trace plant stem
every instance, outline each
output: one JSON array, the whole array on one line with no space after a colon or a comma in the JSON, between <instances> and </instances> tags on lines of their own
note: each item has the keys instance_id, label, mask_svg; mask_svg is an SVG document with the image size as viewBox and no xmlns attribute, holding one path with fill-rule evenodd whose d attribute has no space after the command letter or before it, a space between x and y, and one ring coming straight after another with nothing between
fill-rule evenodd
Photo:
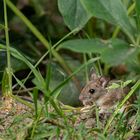
<instances>
[{"instance_id":1,"label":"plant stem","mask_svg":"<svg viewBox=\"0 0 140 140\"><path fill-rule=\"evenodd\" d=\"M7 82L9 89L8 95L12 95L12 80L11 67L10 52L10 46L9 39L8 26L7 13L6 0L3 0L4 6L4 14L5 28L5 32L6 42L7 56L7 68L8 80L8 84Z\"/></svg>"},{"instance_id":2,"label":"plant stem","mask_svg":"<svg viewBox=\"0 0 140 140\"><path fill-rule=\"evenodd\" d=\"M85 71L86 83L89 82L88 73L88 68L86 64L85 69ZM88 62L87 61L86 54L84 53L83 55L84 59L84 63Z\"/></svg>"}]
</instances>

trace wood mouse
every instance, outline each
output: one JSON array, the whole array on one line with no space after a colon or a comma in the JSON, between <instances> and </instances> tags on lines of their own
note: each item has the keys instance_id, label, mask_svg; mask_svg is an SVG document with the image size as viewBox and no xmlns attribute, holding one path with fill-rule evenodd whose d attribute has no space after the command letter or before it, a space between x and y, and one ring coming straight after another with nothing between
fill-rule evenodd
<instances>
[{"instance_id":1,"label":"wood mouse","mask_svg":"<svg viewBox=\"0 0 140 140\"><path fill-rule=\"evenodd\" d=\"M115 108L116 104L124 98L129 91L129 88L127 87L121 88L121 87L113 89L114 88L110 89L106 88L109 87L114 81L109 79L109 78L102 76L97 76L95 72L93 74L92 72L91 78L90 80L82 90L80 94L79 99L83 104L85 106L90 106L94 104L95 104L100 108L101 112L108 111L110 109Z\"/></svg>"}]
</instances>

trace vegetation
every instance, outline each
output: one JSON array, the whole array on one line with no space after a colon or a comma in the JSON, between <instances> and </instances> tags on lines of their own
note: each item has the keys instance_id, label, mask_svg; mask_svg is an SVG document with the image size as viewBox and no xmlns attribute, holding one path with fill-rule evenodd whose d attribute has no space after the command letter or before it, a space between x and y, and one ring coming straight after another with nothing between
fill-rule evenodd
<instances>
[{"instance_id":1,"label":"vegetation","mask_svg":"<svg viewBox=\"0 0 140 140\"><path fill-rule=\"evenodd\" d=\"M0 94L0 139L5 140L10 139L15 139L22 140L27 139L40 140L47 139L80 140L85 139L114 140L131 139L135 138L140 139L139 128L140 130L140 52L140 1L138 0L76 0L2 0L0 3L1 14L0 19ZM101 124L97 107L96 109L96 124L94 128L86 128L84 121L77 124L76 123L80 115L81 104L78 98L82 88L89 79L89 72L93 69L100 75L105 75L115 79L123 80L122 85L127 85L131 80L131 90L123 100L118 105L103 127ZM126 112L120 113L118 112L133 94L136 97L131 105L131 109Z\"/></svg>"}]
</instances>

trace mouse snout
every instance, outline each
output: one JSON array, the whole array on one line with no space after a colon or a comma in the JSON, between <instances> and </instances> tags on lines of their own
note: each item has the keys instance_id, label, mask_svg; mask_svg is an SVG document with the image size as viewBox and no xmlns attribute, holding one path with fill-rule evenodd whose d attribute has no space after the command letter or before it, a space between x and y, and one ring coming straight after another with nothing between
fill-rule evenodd
<instances>
[{"instance_id":1,"label":"mouse snout","mask_svg":"<svg viewBox=\"0 0 140 140\"><path fill-rule=\"evenodd\" d=\"M80 95L79 98L80 101L83 101L84 100L84 96L82 95Z\"/></svg>"},{"instance_id":2,"label":"mouse snout","mask_svg":"<svg viewBox=\"0 0 140 140\"><path fill-rule=\"evenodd\" d=\"M79 99L83 104L84 106L91 105L92 105L92 101L90 97L91 96L85 95L81 95L80 94Z\"/></svg>"},{"instance_id":3,"label":"mouse snout","mask_svg":"<svg viewBox=\"0 0 140 140\"><path fill-rule=\"evenodd\" d=\"M79 98L80 101L87 100L91 97L88 95L80 95Z\"/></svg>"}]
</instances>

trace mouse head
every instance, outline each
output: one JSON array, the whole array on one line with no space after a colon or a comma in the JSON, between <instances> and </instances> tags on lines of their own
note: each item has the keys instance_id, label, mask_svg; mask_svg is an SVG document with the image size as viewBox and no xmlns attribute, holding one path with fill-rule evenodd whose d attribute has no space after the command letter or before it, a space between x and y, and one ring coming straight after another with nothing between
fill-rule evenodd
<instances>
[{"instance_id":1,"label":"mouse head","mask_svg":"<svg viewBox=\"0 0 140 140\"><path fill-rule=\"evenodd\" d=\"M82 90L80 96L79 95L79 100L82 101L83 105L91 105L102 96L107 92L105 88L107 86L109 79L106 78L102 76L97 76L96 73L92 73L90 79L90 80Z\"/></svg>"}]
</instances>

